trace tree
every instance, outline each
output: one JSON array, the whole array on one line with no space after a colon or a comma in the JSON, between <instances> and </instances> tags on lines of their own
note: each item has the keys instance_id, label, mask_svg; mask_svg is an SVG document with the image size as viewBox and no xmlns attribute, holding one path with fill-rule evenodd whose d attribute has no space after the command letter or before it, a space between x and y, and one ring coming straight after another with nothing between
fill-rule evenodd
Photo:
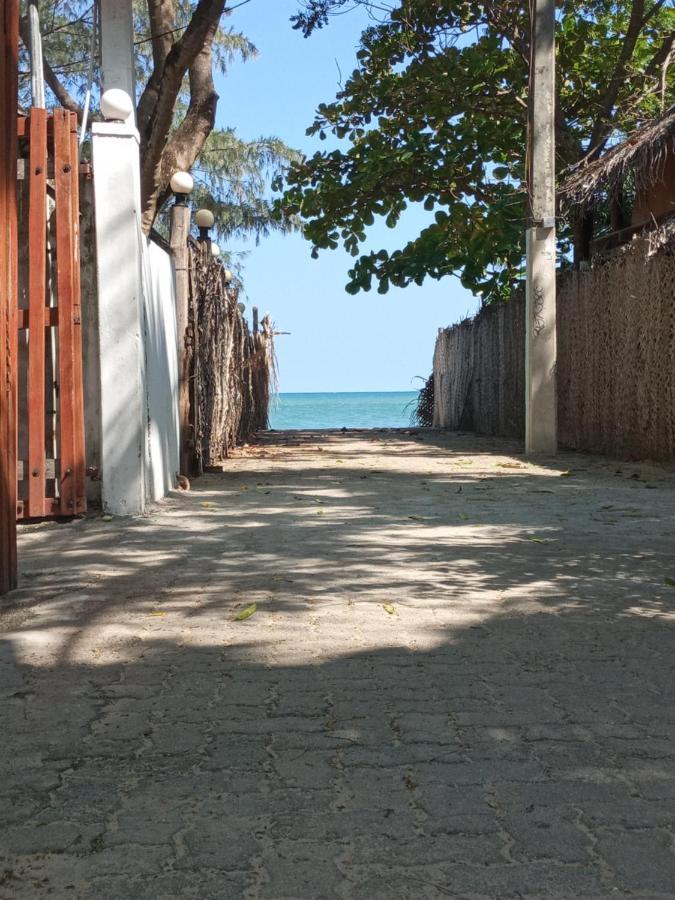
<instances>
[{"instance_id":1,"label":"tree","mask_svg":"<svg viewBox=\"0 0 675 900\"><path fill-rule=\"evenodd\" d=\"M342 244L357 259L349 274L348 292L370 289L374 280L383 294L391 284L400 286L454 274L486 303L509 295L520 276L527 205L526 178L526 143L529 61L529 21L526 4L512 0L393 0L389 3L361 0L308 0L292 22L307 36L327 24L330 15L358 5L368 8L376 21L361 35L357 67L333 102L320 105L308 134L339 139L336 147L291 165L286 192L278 207L285 215L299 214L313 253ZM576 0L558 0L557 151L559 172L601 155L613 141L675 101L675 80L669 67L675 47L675 12L671 0L594 0L580 5ZM382 250L359 254L376 216L383 217L392 229L409 203L422 205L429 214L429 223L414 240L391 253ZM561 223L561 249L566 251L584 223Z\"/></svg>"},{"instance_id":2,"label":"tree","mask_svg":"<svg viewBox=\"0 0 675 900\"><path fill-rule=\"evenodd\" d=\"M170 195L169 180L176 170L194 170L197 184L196 200L213 206L220 236L226 237L252 232L258 237L273 228L287 229L292 224L286 217L273 217L267 195L269 182L281 173L297 155L276 138L264 138L251 142L242 141L231 128L217 129L215 123L218 98L214 83L214 70L225 73L233 60L254 58L257 50L245 36L224 25L236 4L220 0L134 0L137 78L137 119L141 142L141 183L144 231L149 231ZM82 115L82 102L86 87L94 8L91 0L58 0L41 6L45 79L54 101ZM23 78L23 102L29 106L29 82ZM24 53L23 68L25 76L29 65ZM21 29L27 34L27 24L24 18Z\"/></svg>"}]
</instances>

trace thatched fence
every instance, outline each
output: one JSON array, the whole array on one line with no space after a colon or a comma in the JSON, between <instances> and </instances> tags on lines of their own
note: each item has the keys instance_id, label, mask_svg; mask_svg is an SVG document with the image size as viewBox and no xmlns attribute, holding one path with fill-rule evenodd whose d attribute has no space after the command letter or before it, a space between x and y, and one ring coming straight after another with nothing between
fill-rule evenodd
<instances>
[{"instance_id":1,"label":"thatched fence","mask_svg":"<svg viewBox=\"0 0 675 900\"><path fill-rule=\"evenodd\" d=\"M637 239L604 258L596 257L590 270L564 272L558 280L558 433L561 446L625 458L673 461L675 457L675 233L664 227L647 239ZM525 314L523 297L515 297L506 304L485 308L475 318L439 332L434 357L434 425L453 430L473 430L483 434L522 437L524 433Z\"/></svg>"},{"instance_id":2,"label":"thatched fence","mask_svg":"<svg viewBox=\"0 0 675 900\"><path fill-rule=\"evenodd\" d=\"M227 457L231 449L247 441L255 432L267 428L270 398L276 383L276 369L273 325L268 316L250 330L238 300L238 289L226 280L226 271L221 261L212 256L209 242L190 242L190 329L194 342L192 351L191 422L193 433L194 471L200 472Z\"/></svg>"}]
</instances>

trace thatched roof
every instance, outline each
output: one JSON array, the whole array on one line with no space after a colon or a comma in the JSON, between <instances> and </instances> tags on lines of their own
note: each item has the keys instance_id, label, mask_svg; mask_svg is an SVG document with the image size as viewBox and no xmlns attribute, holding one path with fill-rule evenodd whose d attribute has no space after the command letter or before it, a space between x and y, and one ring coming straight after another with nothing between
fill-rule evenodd
<instances>
[{"instance_id":1,"label":"thatched roof","mask_svg":"<svg viewBox=\"0 0 675 900\"><path fill-rule=\"evenodd\" d=\"M568 207L575 205L586 206L592 203L595 196L600 190L613 193L630 171L634 175L636 188L642 190L651 188L662 179L664 165L668 151L675 151L675 107L672 107L662 118L634 132L623 142L613 147L600 158L588 164L580 163L563 182L558 192L563 204Z\"/></svg>"}]
</instances>

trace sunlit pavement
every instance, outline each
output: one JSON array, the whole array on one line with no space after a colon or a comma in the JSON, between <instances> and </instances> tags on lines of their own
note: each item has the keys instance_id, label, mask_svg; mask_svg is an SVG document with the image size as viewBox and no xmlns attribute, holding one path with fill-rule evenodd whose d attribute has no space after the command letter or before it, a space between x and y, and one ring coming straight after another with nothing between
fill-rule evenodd
<instances>
[{"instance_id":1,"label":"sunlit pavement","mask_svg":"<svg viewBox=\"0 0 675 900\"><path fill-rule=\"evenodd\" d=\"M510 445L473 437L369 432L362 434L278 434L177 494L144 519L50 524L21 532L22 586L0 613L0 757L0 897L119 898L363 898L673 898L675 894L675 701L675 474L640 465L610 463L570 453L530 464Z\"/></svg>"}]
</instances>

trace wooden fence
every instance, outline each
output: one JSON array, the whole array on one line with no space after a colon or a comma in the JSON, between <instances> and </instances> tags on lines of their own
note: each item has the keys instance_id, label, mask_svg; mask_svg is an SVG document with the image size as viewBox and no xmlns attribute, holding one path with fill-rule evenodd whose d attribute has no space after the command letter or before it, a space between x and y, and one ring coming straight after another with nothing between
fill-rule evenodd
<instances>
[{"instance_id":1,"label":"wooden fence","mask_svg":"<svg viewBox=\"0 0 675 900\"><path fill-rule=\"evenodd\" d=\"M0 299L0 595L16 587L17 570L16 549L16 388L17 334L16 329L17 283L16 127L18 60L19 0L4 0L0 12Z\"/></svg>"},{"instance_id":2,"label":"wooden fence","mask_svg":"<svg viewBox=\"0 0 675 900\"><path fill-rule=\"evenodd\" d=\"M20 282L22 286L19 313L19 445L17 517L22 518L70 516L86 510L82 353L81 330L79 243L79 164L76 115L62 108L49 112L33 108L28 117L19 119L19 143L22 160L21 227L26 236L26 251L20 254Z\"/></svg>"}]
</instances>

